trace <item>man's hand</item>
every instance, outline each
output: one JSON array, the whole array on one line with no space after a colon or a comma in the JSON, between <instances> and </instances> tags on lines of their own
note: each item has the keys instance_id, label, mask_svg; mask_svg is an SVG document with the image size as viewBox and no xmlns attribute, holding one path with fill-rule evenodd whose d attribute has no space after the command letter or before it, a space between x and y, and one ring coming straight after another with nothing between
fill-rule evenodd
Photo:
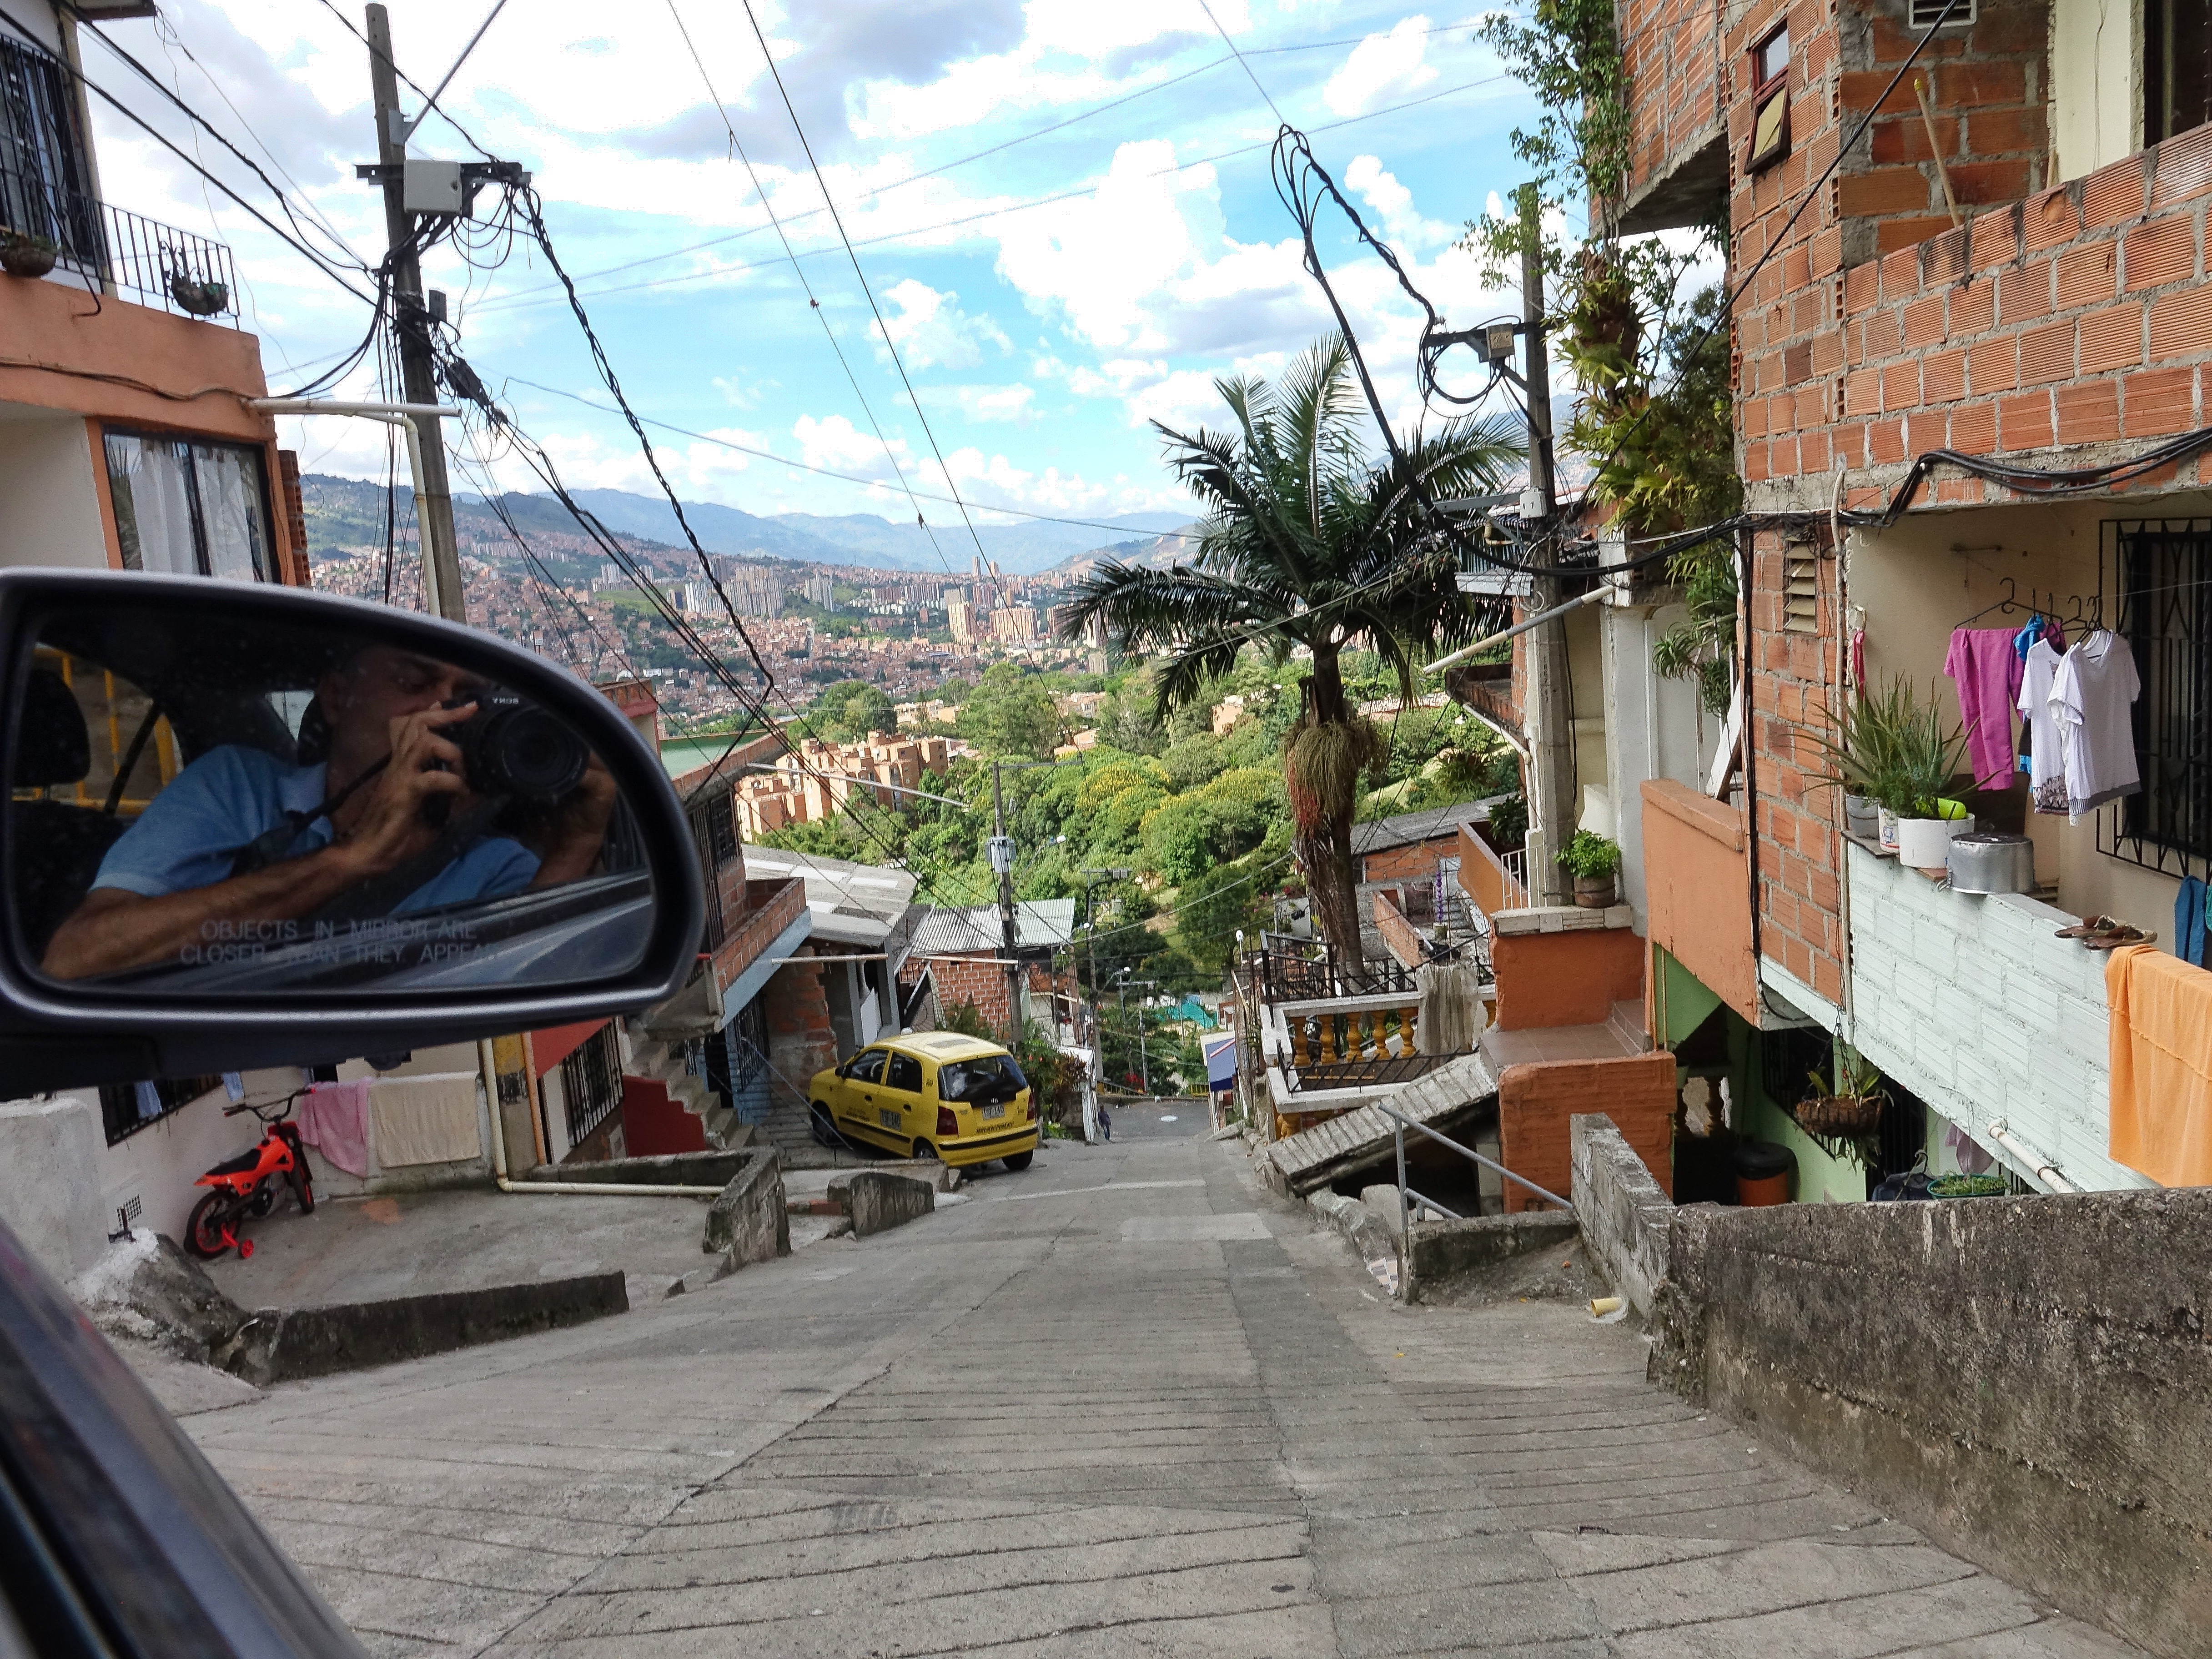
<instances>
[{"instance_id":1,"label":"man's hand","mask_svg":"<svg viewBox=\"0 0 2212 1659\"><path fill-rule=\"evenodd\" d=\"M442 796L458 805L469 793L461 750L441 730L473 717L475 703L452 708L433 708L393 720L390 726L391 760L354 810L339 812L338 846L345 862L362 878L381 874L429 848L441 831L424 808L433 798Z\"/></svg>"},{"instance_id":2,"label":"man's hand","mask_svg":"<svg viewBox=\"0 0 2212 1659\"><path fill-rule=\"evenodd\" d=\"M579 785L544 817L539 871L531 885L541 889L589 876L600 857L618 790L603 761L594 753Z\"/></svg>"}]
</instances>

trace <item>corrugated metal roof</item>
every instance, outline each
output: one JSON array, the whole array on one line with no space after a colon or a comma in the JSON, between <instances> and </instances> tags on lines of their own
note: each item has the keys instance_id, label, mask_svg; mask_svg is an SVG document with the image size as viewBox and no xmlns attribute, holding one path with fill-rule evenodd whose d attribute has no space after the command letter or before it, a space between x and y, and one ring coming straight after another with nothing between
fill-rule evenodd
<instances>
[{"instance_id":1,"label":"corrugated metal roof","mask_svg":"<svg viewBox=\"0 0 2212 1659\"><path fill-rule=\"evenodd\" d=\"M913 947L915 953L988 954L1003 949L1002 923L995 905L962 908L938 908L927 912L915 929ZM1036 901L1016 901L1018 946L1022 949L1065 946L1072 941L1077 904L1073 897Z\"/></svg>"}]
</instances>

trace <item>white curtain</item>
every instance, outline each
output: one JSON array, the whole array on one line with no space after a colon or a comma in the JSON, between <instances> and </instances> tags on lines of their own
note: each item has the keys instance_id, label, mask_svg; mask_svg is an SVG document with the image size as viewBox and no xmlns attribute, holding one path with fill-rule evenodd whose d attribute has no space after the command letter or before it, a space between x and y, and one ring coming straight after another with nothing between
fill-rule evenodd
<instances>
[{"instance_id":1,"label":"white curtain","mask_svg":"<svg viewBox=\"0 0 2212 1659\"><path fill-rule=\"evenodd\" d=\"M173 441L112 433L106 437L106 457L123 559L125 568L160 574L201 574L192 523L185 452Z\"/></svg>"},{"instance_id":2,"label":"white curtain","mask_svg":"<svg viewBox=\"0 0 2212 1659\"><path fill-rule=\"evenodd\" d=\"M125 567L161 574L208 574L237 580L266 580L268 559L260 452L248 447L200 443L125 433L108 433L104 443Z\"/></svg>"}]
</instances>

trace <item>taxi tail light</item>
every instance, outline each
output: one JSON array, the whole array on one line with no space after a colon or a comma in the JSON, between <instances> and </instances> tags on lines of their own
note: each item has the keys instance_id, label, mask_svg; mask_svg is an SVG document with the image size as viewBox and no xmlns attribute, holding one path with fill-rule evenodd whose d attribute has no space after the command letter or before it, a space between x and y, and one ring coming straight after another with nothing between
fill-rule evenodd
<instances>
[{"instance_id":1,"label":"taxi tail light","mask_svg":"<svg viewBox=\"0 0 2212 1659\"><path fill-rule=\"evenodd\" d=\"M1033 1094L1027 1103L1025 1109L1025 1120L1030 1121L1036 1121L1038 1115L1036 1101Z\"/></svg>"},{"instance_id":2,"label":"taxi tail light","mask_svg":"<svg viewBox=\"0 0 2212 1659\"><path fill-rule=\"evenodd\" d=\"M952 1136L958 1134L958 1125L955 1114L950 1107L940 1106L937 1115L937 1133L941 1136Z\"/></svg>"}]
</instances>

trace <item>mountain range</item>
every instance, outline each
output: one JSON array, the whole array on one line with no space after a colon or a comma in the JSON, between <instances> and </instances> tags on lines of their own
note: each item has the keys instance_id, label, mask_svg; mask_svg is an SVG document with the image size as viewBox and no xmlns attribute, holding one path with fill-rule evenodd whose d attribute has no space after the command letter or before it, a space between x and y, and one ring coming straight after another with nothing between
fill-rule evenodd
<instances>
[{"instance_id":1,"label":"mountain range","mask_svg":"<svg viewBox=\"0 0 2212 1659\"><path fill-rule=\"evenodd\" d=\"M933 522L929 530L866 514L827 516L794 513L761 516L714 503L683 502L684 516L708 552L939 574L967 574L979 541L984 556L1007 574L1035 574L1105 545L1135 540L1183 526L1188 515L1164 512L1116 515L1086 525L1048 521L977 526L973 540L954 509L946 509L948 522ZM579 489L574 497L612 531L672 546L685 545L675 513L664 498L613 489ZM563 514L550 496L509 497Z\"/></svg>"}]
</instances>

